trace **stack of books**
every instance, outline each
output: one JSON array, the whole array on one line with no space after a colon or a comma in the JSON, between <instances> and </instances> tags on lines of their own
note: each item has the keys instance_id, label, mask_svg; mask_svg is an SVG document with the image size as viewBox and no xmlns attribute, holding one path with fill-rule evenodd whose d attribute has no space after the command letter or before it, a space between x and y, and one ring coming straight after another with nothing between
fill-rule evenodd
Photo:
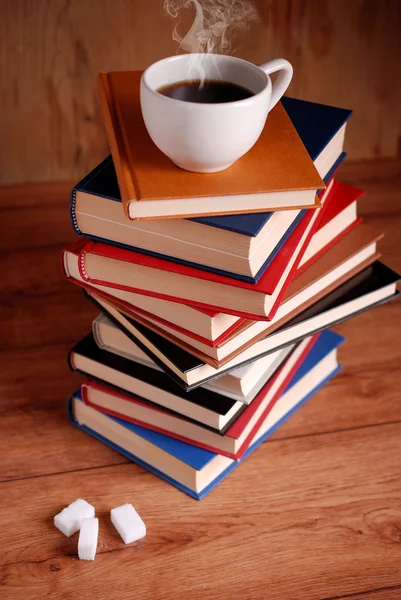
<instances>
[{"instance_id":1,"label":"stack of books","mask_svg":"<svg viewBox=\"0 0 401 600\"><path fill-rule=\"evenodd\" d=\"M139 73L109 74L107 87L100 85L101 104L112 154L72 189L71 220L80 238L63 251L64 273L102 311L92 324L92 331L70 350L70 367L86 376L80 390L72 395L69 406L72 423L199 500L206 494L338 371L337 350L344 338L327 328L395 297L399 275L379 261L378 243L383 235L358 218L357 205L363 201L363 191L334 180L345 155L343 148L346 126L352 111L285 97L270 113L263 134L250 152L225 172L203 175L180 170L154 146L145 129L139 110Z\"/></svg>"}]
</instances>

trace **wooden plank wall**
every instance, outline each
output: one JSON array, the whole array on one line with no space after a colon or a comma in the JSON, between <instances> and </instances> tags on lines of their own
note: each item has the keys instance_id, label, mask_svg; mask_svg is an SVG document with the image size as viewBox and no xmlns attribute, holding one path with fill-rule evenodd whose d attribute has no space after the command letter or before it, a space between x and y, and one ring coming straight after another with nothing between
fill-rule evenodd
<instances>
[{"instance_id":1,"label":"wooden plank wall","mask_svg":"<svg viewBox=\"0 0 401 600\"><path fill-rule=\"evenodd\" d=\"M94 81L100 70L141 69L160 58L176 53L177 48L171 37L173 22L163 11L161 0L0 0L0 148L0 183L11 183L77 179L106 155L107 145L99 112ZM293 63L296 72L289 92L295 96L355 108L355 113L349 128L347 150L352 158L394 157L399 151L401 86L399 75L401 52L401 2L397 0L257 0L261 21L247 32L242 32L234 38L232 52L257 63L282 55ZM183 31L192 18L189 11L181 24Z\"/></svg>"}]
</instances>

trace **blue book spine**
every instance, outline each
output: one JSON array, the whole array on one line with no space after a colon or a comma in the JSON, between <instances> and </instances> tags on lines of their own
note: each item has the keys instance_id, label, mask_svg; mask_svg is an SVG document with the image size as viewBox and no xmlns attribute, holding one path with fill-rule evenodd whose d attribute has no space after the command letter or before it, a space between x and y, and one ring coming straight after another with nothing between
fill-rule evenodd
<instances>
[{"instance_id":1,"label":"blue book spine","mask_svg":"<svg viewBox=\"0 0 401 600\"><path fill-rule=\"evenodd\" d=\"M75 231L78 235L83 235L81 231L78 226L76 216L75 210L76 208L76 188L74 187L71 192L70 199L70 217L72 225Z\"/></svg>"},{"instance_id":2,"label":"blue book spine","mask_svg":"<svg viewBox=\"0 0 401 600\"><path fill-rule=\"evenodd\" d=\"M111 448L135 463L156 475L198 501L202 499L210 492L251 454L264 442L301 407L332 378L343 368L339 365L328 377L317 386L295 406L250 447L240 461L233 460L231 464L217 477L206 487L199 493L195 492L151 465L117 445L88 427L80 424L76 421L72 408L72 400L74 396L79 398L79 390L70 398L68 405L69 414L71 422L78 428Z\"/></svg>"},{"instance_id":3,"label":"blue book spine","mask_svg":"<svg viewBox=\"0 0 401 600\"><path fill-rule=\"evenodd\" d=\"M80 425L76 420L73 413L72 404L73 397L80 399L80 391L76 392L69 400L69 410L70 418L73 424L104 443L108 445L128 458L146 468L196 499L201 499L210 491L229 473L266 439L305 402L332 377L337 373L341 367L337 367L333 372L284 416L280 421L276 423L259 439L250 447L242 459L238 462L233 460L224 472L219 475L201 492L197 493L181 484L154 467L145 462L86 426ZM174 438L124 421L115 417L107 417L128 429L169 453L173 456L196 469L201 469L212 460L215 454ZM287 387L286 391L307 375L310 370L344 341L343 337L327 329L322 333L314 346L297 371Z\"/></svg>"},{"instance_id":4,"label":"blue book spine","mask_svg":"<svg viewBox=\"0 0 401 600\"><path fill-rule=\"evenodd\" d=\"M91 190L90 182L96 182L99 178L99 182L95 185L94 192L100 193L100 189L96 189L99 187L103 189L103 186L99 177L103 172L110 168L110 165L113 165L111 156L107 156L104 160L74 186L70 195L70 217L74 229L78 235L86 235L85 232L81 232L78 226L76 216L76 195L78 190L86 191L88 187L90 192ZM110 200L121 201L121 199L114 197L114 194L108 194L107 196ZM108 181L110 177L106 176L106 181Z\"/></svg>"}]
</instances>

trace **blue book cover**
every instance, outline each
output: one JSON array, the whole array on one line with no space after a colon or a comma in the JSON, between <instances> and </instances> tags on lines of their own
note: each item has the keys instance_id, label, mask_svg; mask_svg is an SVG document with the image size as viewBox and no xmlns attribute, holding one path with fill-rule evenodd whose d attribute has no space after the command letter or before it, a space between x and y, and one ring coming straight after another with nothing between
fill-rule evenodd
<instances>
[{"instance_id":1,"label":"blue book cover","mask_svg":"<svg viewBox=\"0 0 401 600\"><path fill-rule=\"evenodd\" d=\"M319 155L338 131L348 120L352 114L351 110L321 104L287 97L283 97L281 101L284 107L312 160L315 161ZM233 215L210 217L206 217L191 219L197 222L252 236L256 236L273 213L255 213L253 214ZM345 152L336 161L335 168L330 170L324 178L326 184L331 176L345 157Z\"/></svg>"},{"instance_id":2,"label":"blue book cover","mask_svg":"<svg viewBox=\"0 0 401 600\"><path fill-rule=\"evenodd\" d=\"M328 143L349 117L351 112L344 109L288 98L283 98L283 103L301 138L312 159L314 160ZM120 194L113 162L110 155L72 189L70 211L71 218L74 228L79 235L83 234L92 239L116 245L161 258L166 258L164 255L132 246L128 246L81 232L78 228L75 213L75 199L77 190L106 198L117 202L121 202ZM196 218L190 220L206 225L227 230L244 235L256 237L271 216L271 212ZM277 254L306 212L302 210L298 218L291 226L254 277L245 276L168 256L168 260L189 266L199 268L225 276L251 283L256 283ZM346 156L343 152L323 179L327 182Z\"/></svg>"},{"instance_id":3,"label":"blue book cover","mask_svg":"<svg viewBox=\"0 0 401 600\"><path fill-rule=\"evenodd\" d=\"M282 97L281 101L284 107L299 135L313 161L315 161L323 150L343 125L348 121L352 114L351 110L331 106L314 102L307 101L286 97Z\"/></svg>"},{"instance_id":4,"label":"blue book cover","mask_svg":"<svg viewBox=\"0 0 401 600\"><path fill-rule=\"evenodd\" d=\"M225 470L221 473L205 488L199 493L195 492L125 450L91 429L77 422L72 411L72 401L70 401L70 417L73 423L78 427L140 465L159 476L196 499L201 499L210 491L267 438L305 402L337 372L340 367L338 367L308 395L304 398L281 419L250 447L240 462L233 460ZM196 470L200 471L208 465L217 455L211 452L168 436L122 420L115 417L106 417L110 419L154 445ZM298 381L304 377L321 361L344 341L343 337L327 329L321 334L302 364L287 387L284 393L293 387ZM74 394L75 398L80 398L79 391Z\"/></svg>"}]
</instances>

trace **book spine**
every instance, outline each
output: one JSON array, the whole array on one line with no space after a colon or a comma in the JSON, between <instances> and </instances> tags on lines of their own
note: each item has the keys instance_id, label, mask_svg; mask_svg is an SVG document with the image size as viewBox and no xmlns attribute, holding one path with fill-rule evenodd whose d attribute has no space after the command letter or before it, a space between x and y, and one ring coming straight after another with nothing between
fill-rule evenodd
<instances>
[{"instance_id":1,"label":"book spine","mask_svg":"<svg viewBox=\"0 0 401 600\"><path fill-rule=\"evenodd\" d=\"M70 216L73 228L78 235L82 235L82 233L78 226L78 224L76 216L76 195L77 191L75 187L74 187L71 193L70 200Z\"/></svg>"},{"instance_id":2,"label":"book spine","mask_svg":"<svg viewBox=\"0 0 401 600\"><path fill-rule=\"evenodd\" d=\"M92 322L92 333L96 344L100 349L105 350L109 350L109 349L103 342L100 333L100 329L96 319ZM86 297L89 297L86 295L85 293Z\"/></svg>"},{"instance_id":3,"label":"book spine","mask_svg":"<svg viewBox=\"0 0 401 600\"><path fill-rule=\"evenodd\" d=\"M88 392L88 388L90 385L91 381L92 380L88 379L81 384L80 392L81 394L81 398L84 403L94 408L97 408L97 406L91 402L89 401ZM99 384L97 384L99 388L104 390L106 387ZM96 386L96 382L92 382L95 384Z\"/></svg>"},{"instance_id":4,"label":"book spine","mask_svg":"<svg viewBox=\"0 0 401 600\"><path fill-rule=\"evenodd\" d=\"M93 249L95 245L95 242L89 240L81 250L78 257L78 267L81 278L85 281L89 283L97 283L97 279L92 281L87 274L85 267L85 257L86 253Z\"/></svg>"},{"instance_id":5,"label":"book spine","mask_svg":"<svg viewBox=\"0 0 401 600\"><path fill-rule=\"evenodd\" d=\"M73 349L70 349L67 355L67 363L70 370L70 371L75 372L77 371L73 361Z\"/></svg>"},{"instance_id":6,"label":"book spine","mask_svg":"<svg viewBox=\"0 0 401 600\"><path fill-rule=\"evenodd\" d=\"M60 256L61 269L64 277L66 280L70 280L71 276L69 271L68 268L67 260L68 246L67 248L63 249Z\"/></svg>"},{"instance_id":7,"label":"book spine","mask_svg":"<svg viewBox=\"0 0 401 600\"><path fill-rule=\"evenodd\" d=\"M60 257L61 264L61 268L64 276L66 280L73 279L74 283L78 283L79 286L81 282L77 282L74 278L72 278L68 269L68 254L70 253L74 254L78 257L80 252L85 245L87 241L80 239L71 244L62 250Z\"/></svg>"},{"instance_id":8,"label":"book spine","mask_svg":"<svg viewBox=\"0 0 401 600\"><path fill-rule=\"evenodd\" d=\"M132 176L125 146L123 134L120 127L117 111L114 102L108 74L101 71L98 76L97 81L98 93L110 148L113 156L113 160L119 186L121 198L126 216L130 221L129 206L129 202L137 200L136 188Z\"/></svg>"},{"instance_id":9,"label":"book spine","mask_svg":"<svg viewBox=\"0 0 401 600\"><path fill-rule=\"evenodd\" d=\"M76 207L77 191L85 191L86 187L92 180L112 162L112 157L109 155L98 165L89 173L82 178L73 188L71 192L70 199L70 216L72 224L74 229L78 235L83 235L83 232L79 229L76 216Z\"/></svg>"},{"instance_id":10,"label":"book spine","mask_svg":"<svg viewBox=\"0 0 401 600\"><path fill-rule=\"evenodd\" d=\"M76 419L73 408L73 403L74 397L76 397L80 394L80 390L79 389L69 396L67 403L67 409L69 418L72 424L77 425L75 426L80 427L77 420Z\"/></svg>"}]
</instances>

